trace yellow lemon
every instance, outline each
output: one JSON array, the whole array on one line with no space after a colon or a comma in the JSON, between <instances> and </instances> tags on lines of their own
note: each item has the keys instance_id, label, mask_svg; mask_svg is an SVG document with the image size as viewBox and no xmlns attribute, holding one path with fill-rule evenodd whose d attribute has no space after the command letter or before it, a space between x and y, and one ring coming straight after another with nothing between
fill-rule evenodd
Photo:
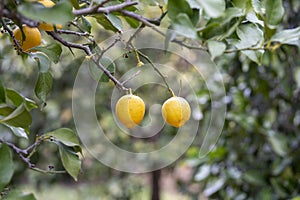
<instances>
[{"instance_id":1,"label":"yellow lemon","mask_svg":"<svg viewBox=\"0 0 300 200\"><path fill-rule=\"evenodd\" d=\"M32 28L25 25L22 26L23 33L24 31L25 38L22 37L22 33L20 28L19 27L14 30L13 33L15 38L24 51L28 51L29 49L33 47L38 46L41 44L41 35L38 29L36 28Z\"/></svg>"},{"instance_id":2,"label":"yellow lemon","mask_svg":"<svg viewBox=\"0 0 300 200\"><path fill-rule=\"evenodd\" d=\"M165 121L169 124L173 126L178 128L182 126L189 120L191 113L191 109L188 102L183 98L181 97L174 96L165 101L162 107L162 115Z\"/></svg>"},{"instance_id":3,"label":"yellow lemon","mask_svg":"<svg viewBox=\"0 0 300 200\"><path fill-rule=\"evenodd\" d=\"M127 128L131 128L139 124L142 120L144 116L145 110L145 104L143 100L139 97L135 95L132 94L128 94L121 97L118 101L116 105L116 114L118 118Z\"/></svg>"},{"instance_id":4,"label":"yellow lemon","mask_svg":"<svg viewBox=\"0 0 300 200\"><path fill-rule=\"evenodd\" d=\"M56 29L62 29L62 25L60 24L55 25L43 22L40 22L39 27L39 29L46 31L54 31L54 25ZM42 1L37 1L46 7L49 8L53 7L56 4L53 1L49 0L40 0Z\"/></svg>"}]
</instances>

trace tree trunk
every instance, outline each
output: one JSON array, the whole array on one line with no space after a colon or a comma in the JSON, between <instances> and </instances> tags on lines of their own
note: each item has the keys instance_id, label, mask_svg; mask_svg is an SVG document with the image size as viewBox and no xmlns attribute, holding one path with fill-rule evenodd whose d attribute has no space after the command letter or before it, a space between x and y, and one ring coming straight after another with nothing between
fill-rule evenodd
<instances>
[{"instance_id":1,"label":"tree trunk","mask_svg":"<svg viewBox=\"0 0 300 200\"><path fill-rule=\"evenodd\" d=\"M161 170L156 170L151 173L152 183L152 191L151 200L160 200L160 180Z\"/></svg>"}]
</instances>

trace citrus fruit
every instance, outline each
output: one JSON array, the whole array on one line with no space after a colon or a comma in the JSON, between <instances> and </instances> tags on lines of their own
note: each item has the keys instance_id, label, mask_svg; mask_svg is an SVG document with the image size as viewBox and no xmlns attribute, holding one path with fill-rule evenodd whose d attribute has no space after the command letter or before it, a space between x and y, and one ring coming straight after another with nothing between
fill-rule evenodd
<instances>
[{"instance_id":1,"label":"citrus fruit","mask_svg":"<svg viewBox=\"0 0 300 200\"><path fill-rule=\"evenodd\" d=\"M162 115L165 121L169 124L173 126L178 128L184 125L189 119L191 114L191 110L189 104L185 99L181 97L173 96L165 101L162 107Z\"/></svg>"},{"instance_id":2,"label":"citrus fruit","mask_svg":"<svg viewBox=\"0 0 300 200\"><path fill-rule=\"evenodd\" d=\"M46 31L54 31L54 25L56 29L62 29L62 25L60 24L55 25L44 22L40 22L39 27L39 29ZM41 1L37 1L47 8L50 8L54 6L56 4L53 1L49 0L39 0Z\"/></svg>"},{"instance_id":3,"label":"citrus fruit","mask_svg":"<svg viewBox=\"0 0 300 200\"><path fill-rule=\"evenodd\" d=\"M139 124L142 120L144 116L145 110L145 104L143 100L139 97L135 95L131 94L129 94L121 97L118 101L116 105L116 114L118 118L127 128L131 128Z\"/></svg>"},{"instance_id":4,"label":"citrus fruit","mask_svg":"<svg viewBox=\"0 0 300 200\"><path fill-rule=\"evenodd\" d=\"M41 44L41 35L38 29L36 28L32 28L25 25L23 25L22 27L23 33L24 31L25 38L22 37L22 33L20 28L19 27L15 29L14 28L13 34L19 45L22 47L23 51L27 51L31 48L37 46Z\"/></svg>"}]
</instances>

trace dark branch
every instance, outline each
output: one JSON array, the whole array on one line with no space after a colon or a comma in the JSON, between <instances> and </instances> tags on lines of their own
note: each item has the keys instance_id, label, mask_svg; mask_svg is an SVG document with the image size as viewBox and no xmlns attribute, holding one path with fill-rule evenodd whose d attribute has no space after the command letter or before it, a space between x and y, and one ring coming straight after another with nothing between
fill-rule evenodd
<instances>
[{"instance_id":1,"label":"dark branch","mask_svg":"<svg viewBox=\"0 0 300 200\"><path fill-rule=\"evenodd\" d=\"M93 14L100 13L109 13L122 10L123 9L130 6L136 5L139 3L137 2L126 1L123 3L111 6L105 7L99 7L98 5L91 7L86 8L78 10L74 10L73 13L78 16Z\"/></svg>"},{"instance_id":2,"label":"dark branch","mask_svg":"<svg viewBox=\"0 0 300 200\"><path fill-rule=\"evenodd\" d=\"M94 56L91 51L89 47L85 45L69 42L65 40L58 35L54 32L47 32L52 38L58 41L65 46L70 48L74 48L83 50L86 54L104 73L108 78L112 80L117 87L122 90L128 91L128 88L124 87L110 72L110 71L105 68Z\"/></svg>"}]
</instances>

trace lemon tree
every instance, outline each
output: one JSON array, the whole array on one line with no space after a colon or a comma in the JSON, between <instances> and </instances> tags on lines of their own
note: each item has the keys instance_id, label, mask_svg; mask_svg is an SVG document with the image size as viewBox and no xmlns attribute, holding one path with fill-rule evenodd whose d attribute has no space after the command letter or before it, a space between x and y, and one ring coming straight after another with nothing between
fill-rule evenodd
<instances>
[{"instance_id":1,"label":"lemon tree","mask_svg":"<svg viewBox=\"0 0 300 200\"><path fill-rule=\"evenodd\" d=\"M75 132L74 124L70 122L72 112L66 108L58 109L55 103L58 98L69 98L70 90L62 93L56 85L66 83L83 61L91 62L89 70L94 79L102 83L112 84L124 93L130 91L125 82L121 82L119 78L129 67L106 59L104 54L114 46L122 46L123 57L131 60L130 67L142 66L150 63L149 58L155 60L147 50L137 50L135 46L135 38L142 36L144 27L149 27L163 37L166 48L174 42L191 50L205 52L220 68L228 96L222 100L228 108L223 134L208 156L204 158L199 157L199 144L189 148L183 164L191 164L194 171L193 184L181 183L181 190L195 199L203 196L214 199L291 199L299 196L299 165L299 89L300 85L299 56L300 37L299 16L299 0L235 0L231 1L219 0L204 1L190 0L112 0L108 1L76 0L22 0L18 1L2 0L0 7L1 44L0 49L0 122L1 126L0 151L0 196L9 199L35 199L34 195L11 190L14 176L21 170L16 163L21 162L29 169L44 173L57 174L66 173L77 181L81 166L81 146ZM209 102L210 92L203 86L216 80L209 80L196 92L197 98L193 99L203 112L195 114L182 97L172 97L163 104L161 114L168 124L177 128L185 126L190 118L199 119L200 126L207 125L211 115L210 108L218 106L220 102ZM122 97L115 107L118 120L128 128L132 128L140 124L146 111L145 104L139 97L130 94ZM58 169L40 167L31 156L39 152L39 146L48 142L57 146ZM154 183L152 195L153 200L159 199L158 185L159 181L156 176ZM116 38L114 42L106 46L98 45L111 34L115 34ZM123 32L132 28L136 32L129 38L121 38ZM168 64L183 67L178 71L184 72L185 66L180 62L175 62L171 57ZM170 80L156 68L167 85ZM103 90L103 96L98 101L103 102L107 93ZM103 123L114 129L108 121ZM37 122L43 128L38 130ZM168 89L162 94L168 94ZM62 101L62 106L68 104ZM166 127L170 131L174 128Z\"/></svg>"}]
</instances>

